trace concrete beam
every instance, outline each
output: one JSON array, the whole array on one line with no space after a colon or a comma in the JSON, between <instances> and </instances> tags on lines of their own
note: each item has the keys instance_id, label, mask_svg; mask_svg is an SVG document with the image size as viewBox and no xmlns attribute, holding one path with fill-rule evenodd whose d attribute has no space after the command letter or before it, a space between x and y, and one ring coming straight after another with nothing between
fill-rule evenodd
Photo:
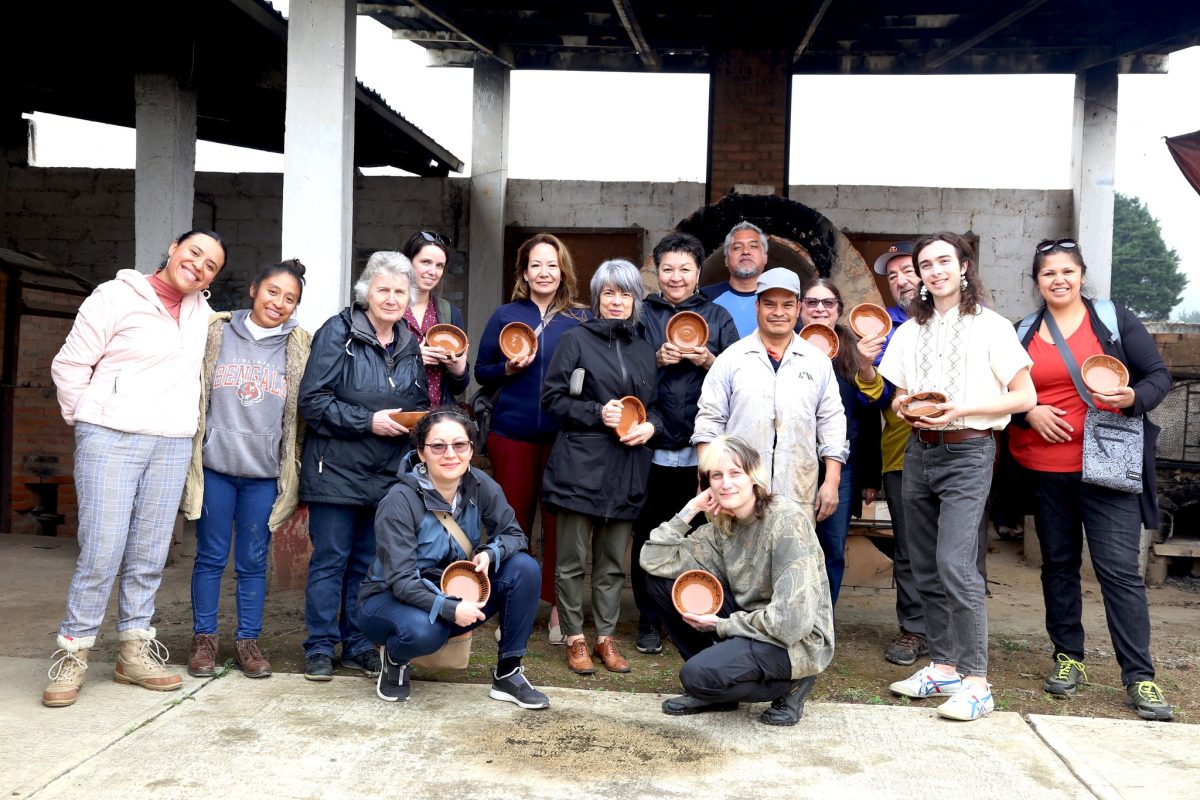
<instances>
[{"instance_id":1,"label":"concrete beam","mask_svg":"<svg viewBox=\"0 0 1200 800\"><path fill-rule=\"evenodd\" d=\"M473 72L473 107L467 308L466 319L470 341L478 343L490 314L503 301L503 274L509 266L503 263L510 103L510 70L493 60L481 56L477 59Z\"/></svg>"},{"instance_id":2,"label":"concrete beam","mask_svg":"<svg viewBox=\"0 0 1200 800\"><path fill-rule=\"evenodd\" d=\"M159 74L141 74L134 77L136 133L135 180L135 268L148 274L156 270L170 242L178 235L192 228L195 172L196 124L196 94L183 88L174 76Z\"/></svg>"},{"instance_id":3,"label":"concrete beam","mask_svg":"<svg viewBox=\"0 0 1200 800\"><path fill-rule=\"evenodd\" d=\"M353 157L354 128L356 4L347 0L293 0L290 7L287 65L288 81L285 122L281 257L301 259L308 267L305 297L296 314L303 325L313 332L350 301L352 257Z\"/></svg>"},{"instance_id":4,"label":"concrete beam","mask_svg":"<svg viewBox=\"0 0 1200 800\"><path fill-rule=\"evenodd\" d=\"M1088 281L1096 296L1106 298L1110 296L1118 106L1118 66L1114 61L1076 74L1072 152L1072 170L1075 236L1089 265Z\"/></svg>"}]
</instances>

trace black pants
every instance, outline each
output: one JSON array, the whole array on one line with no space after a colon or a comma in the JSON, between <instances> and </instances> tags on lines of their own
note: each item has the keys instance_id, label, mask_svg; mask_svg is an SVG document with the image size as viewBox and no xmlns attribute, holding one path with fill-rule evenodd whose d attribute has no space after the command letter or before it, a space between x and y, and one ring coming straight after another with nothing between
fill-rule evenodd
<instances>
[{"instance_id":1,"label":"black pants","mask_svg":"<svg viewBox=\"0 0 1200 800\"><path fill-rule=\"evenodd\" d=\"M742 637L719 639L714 633L697 631L685 622L674 607L671 598L673 580L647 575L646 586L649 598L654 604L672 641L685 660L680 676L681 685L689 695L708 702L767 702L786 695L792 686L791 665L787 651L782 647ZM717 616L726 617L739 609L732 599L732 593L727 585L724 589L725 601Z\"/></svg>"},{"instance_id":2,"label":"black pants","mask_svg":"<svg viewBox=\"0 0 1200 800\"><path fill-rule=\"evenodd\" d=\"M655 528L675 515L691 499L698 494L698 475L696 467L668 467L652 464L648 483L649 489L648 496L639 517L634 523L630 573L634 599L640 615L639 630L645 631L652 627L661 625L661 616L648 597L646 585L647 574L640 566L639 559L642 548ZM698 515L693 522L693 529L705 521L703 515Z\"/></svg>"}]
</instances>

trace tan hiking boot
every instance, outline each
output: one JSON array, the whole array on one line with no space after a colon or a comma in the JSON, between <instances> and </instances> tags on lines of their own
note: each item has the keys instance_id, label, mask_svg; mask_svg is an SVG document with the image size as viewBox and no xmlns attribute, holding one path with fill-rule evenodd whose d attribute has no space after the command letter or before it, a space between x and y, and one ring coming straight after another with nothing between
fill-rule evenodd
<instances>
[{"instance_id":1,"label":"tan hiking boot","mask_svg":"<svg viewBox=\"0 0 1200 800\"><path fill-rule=\"evenodd\" d=\"M57 640L60 649L52 656L53 662L48 672L50 683L43 692L42 703L48 707L64 707L74 704L85 680L89 653L95 642L95 637L69 638L59 634Z\"/></svg>"},{"instance_id":2,"label":"tan hiking boot","mask_svg":"<svg viewBox=\"0 0 1200 800\"><path fill-rule=\"evenodd\" d=\"M118 683L131 684L155 691L169 691L179 689L182 685L182 676L166 668L166 660L169 656L168 649L156 640L156 632L154 628L122 631L118 633L120 645L114 677Z\"/></svg>"}]
</instances>

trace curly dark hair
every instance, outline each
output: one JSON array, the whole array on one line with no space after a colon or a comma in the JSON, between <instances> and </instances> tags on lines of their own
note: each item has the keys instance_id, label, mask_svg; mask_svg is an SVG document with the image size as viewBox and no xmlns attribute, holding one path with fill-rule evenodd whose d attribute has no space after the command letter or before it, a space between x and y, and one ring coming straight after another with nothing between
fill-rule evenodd
<instances>
[{"instance_id":1,"label":"curly dark hair","mask_svg":"<svg viewBox=\"0 0 1200 800\"><path fill-rule=\"evenodd\" d=\"M433 426L443 422L455 422L462 426L467 438L473 445L478 436L479 430L477 423L464 413L458 406L446 404L432 410L417 422L410 433L410 439L414 448L421 451L425 446L429 433Z\"/></svg>"},{"instance_id":2,"label":"curly dark hair","mask_svg":"<svg viewBox=\"0 0 1200 800\"><path fill-rule=\"evenodd\" d=\"M969 241L964 237L956 233L943 231L936 234L922 236L915 242L913 260L919 276L921 275L920 262L920 255L923 249L938 241L946 242L954 248L959 262L966 266L965 277L968 284L962 291L959 303L959 313L963 315L975 314L986 298L979 274L974 251ZM932 318L934 309L933 298L926 292L919 292L909 309L911 316L922 326Z\"/></svg>"}]
</instances>

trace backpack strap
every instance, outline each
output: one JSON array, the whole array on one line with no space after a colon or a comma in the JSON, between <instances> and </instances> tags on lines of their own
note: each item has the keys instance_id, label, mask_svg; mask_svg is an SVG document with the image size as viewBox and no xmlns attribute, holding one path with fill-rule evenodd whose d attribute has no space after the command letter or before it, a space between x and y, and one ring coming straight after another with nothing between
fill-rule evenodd
<instances>
[{"instance_id":1,"label":"backpack strap","mask_svg":"<svg viewBox=\"0 0 1200 800\"><path fill-rule=\"evenodd\" d=\"M458 544L465 554L468 560L472 558L475 553L470 541L461 528L453 518L450 513L443 511L434 511L433 513L441 523L447 532Z\"/></svg>"},{"instance_id":2,"label":"backpack strap","mask_svg":"<svg viewBox=\"0 0 1200 800\"><path fill-rule=\"evenodd\" d=\"M1017 336L1019 341L1023 344L1026 336L1039 315L1042 311L1039 309L1027 315L1018 323L1017 330Z\"/></svg>"},{"instance_id":3,"label":"backpack strap","mask_svg":"<svg viewBox=\"0 0 1200 800\"><path fill-rule=\"evenodd\" d=\"M452 315L451 306L448 300L440 295L435 295L438 318L439 323L452 324Z\"/></svg>"},{"instance_id":4,"label":"backpack strap","mask_svg":"<svg viewBox=\"0 0 1200 800\"><path fill-rule=\"evenodd\" d=\"M1116 308L1115 304L1109 299L1097 299L1092 301L1095 309L1100 320L1109 331L1113 338L1114 342L1119 344L1121 340L1118 324Z\"/></svg>"}]
</instances>

